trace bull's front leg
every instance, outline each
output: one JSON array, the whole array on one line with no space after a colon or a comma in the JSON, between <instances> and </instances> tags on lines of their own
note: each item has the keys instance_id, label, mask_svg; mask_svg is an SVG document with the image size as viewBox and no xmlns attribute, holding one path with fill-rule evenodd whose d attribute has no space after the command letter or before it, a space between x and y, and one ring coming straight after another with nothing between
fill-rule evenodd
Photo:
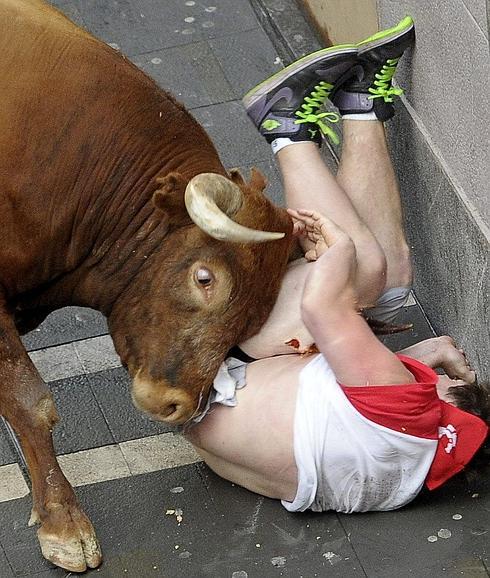
<instances>
[{"instance_id":1,"label":"bull's front leg","mask_svg":"<svg viewBox=\"0 0 490 578\"><path fill-rule=\"evenodd\" d=\"M58 417L50 391L37 372L22 344L12 318L3 306L0 298L0 412L12 426L20 442L30 473L32 484L33 507L30 524L39 523L38 537L43 555L54 564L72 572L83 572L87 567L96 568L101 563L101 552L92 524L79 506L73 489L63 474L56 460L51 433Z\"/></svg>"}]
</instances>

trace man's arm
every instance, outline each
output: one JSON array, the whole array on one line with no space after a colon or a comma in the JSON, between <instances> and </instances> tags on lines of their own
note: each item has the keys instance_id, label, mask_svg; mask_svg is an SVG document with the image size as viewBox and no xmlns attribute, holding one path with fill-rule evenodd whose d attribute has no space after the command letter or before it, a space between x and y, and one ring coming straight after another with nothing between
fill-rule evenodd
<instances>
[{"instance_id":1,"label":"man's arm","mask_svg":"<svg viewBox=\"0 0 490 578\"><path fill-rule=\"evenodd\" d=\"M315 261L307 278L304 289L301 308L303 321L312 335L319 350L324 355L339 381L344 385L355 386L411 383L415 380L412 375L394 354L378 340L357 310L354 282L356 270L356 254L354 244L348 235L327 218L317 213L309 211L289 211L297 223L297 227L315 244L315 249L310 252L310 257Z\"/></svg>"}]
</instances>

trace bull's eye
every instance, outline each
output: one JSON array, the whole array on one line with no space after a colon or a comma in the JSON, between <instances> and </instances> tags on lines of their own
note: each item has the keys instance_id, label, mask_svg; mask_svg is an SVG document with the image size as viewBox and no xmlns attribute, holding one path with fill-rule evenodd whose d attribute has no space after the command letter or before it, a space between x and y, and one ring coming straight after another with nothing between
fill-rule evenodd
<instances>
[{"instance_id":1,"label":"bull's eye","mask_svg":"<svg viewBox=\"0 0 490 578\"><path fill-rule=\"evenodd\" d=\"M204 268L199 268L195 273L195 278L198 284L203 287L209 287L214 280L214 276L212 274L208 269Z\"/></svg>"}]
</instances>

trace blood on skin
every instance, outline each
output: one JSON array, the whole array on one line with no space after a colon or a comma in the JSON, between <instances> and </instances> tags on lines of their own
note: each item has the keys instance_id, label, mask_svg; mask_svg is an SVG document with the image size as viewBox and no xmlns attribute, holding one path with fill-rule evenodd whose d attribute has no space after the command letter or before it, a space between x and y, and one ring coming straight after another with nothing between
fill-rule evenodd
<instances>
[{"instance_id":1,"label":"blood on skin","mask_svg":"<svg viewBox=\"0 0 490 578\"><path fill-rule=\"evenodd\" d=\"M285 341L285 345L289 346L297 350L303 356L312 354L319 353L319 351L315 343L312 344L308 346L305 350L301 351L300 350L300 342L297 338L293 338L286 342Z\"/></svg>"}]
</instances>

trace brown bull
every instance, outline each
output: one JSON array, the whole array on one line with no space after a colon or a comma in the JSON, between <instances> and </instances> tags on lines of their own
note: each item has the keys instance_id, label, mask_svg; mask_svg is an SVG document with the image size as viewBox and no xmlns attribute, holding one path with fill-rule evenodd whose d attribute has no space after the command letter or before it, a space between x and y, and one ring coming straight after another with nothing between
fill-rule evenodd
<instances>
[{"instance_id":1,"label":"brown bull","mask_svg":"<svg viewBox=\"0 0 490 578\"><path fill-rule=\"evenodd\" d=\"M99 565L101 557L95 534L56 461L50 432L58 418L51 396L21 344L18 333L32 328L53 309L72 304L92 307L105 313L118 353L134 379L133 396L137 405L156 418L179 424L189 420L204 405L217 369L232 345L257 331L268 315L277 294L291 245L291 223L285 211L273 206L262 193L266 182L257 171L247 184L236 171L227 175L208 136L183 107L119 54L80 29L55 10L36 0L0 0L0 77L3 91L0 108L0 411L16 431L31 472L33 498L32 521L41 523L38 533L44 557L72 572Z\"/></svg>"}]
</instances>

